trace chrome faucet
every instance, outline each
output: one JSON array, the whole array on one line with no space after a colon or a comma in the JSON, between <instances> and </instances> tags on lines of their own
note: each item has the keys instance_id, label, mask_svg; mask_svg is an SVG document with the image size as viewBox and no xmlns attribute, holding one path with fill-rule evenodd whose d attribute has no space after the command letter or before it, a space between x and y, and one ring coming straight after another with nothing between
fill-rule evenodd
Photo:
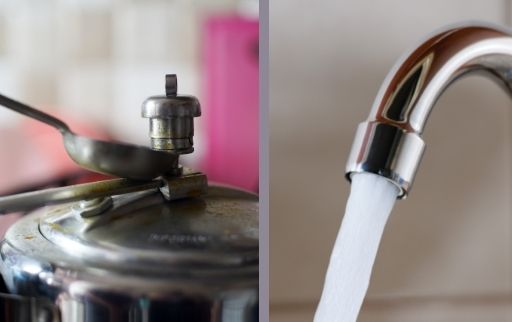
<instances>
[{"instance_id":1,"label":"chrome faucet","mask_svg":"<svg viewBox=\"0 0 512 322\"><path fill-rule=\"evenodd\" d=\"M405 198L410 190L426 144L421 137L425 124L436 101L446 88L461 76L475 72L481 72L494 80L512 94L512 33L498 27L478 26L464 26L450 29L433 36L418 47L408 56L394 67L386 78L378 93L367 121L362 123L358 127L346 168L346 175L349 180L354 173L367 172L378 174L393 182L401 190L397 198Z\"/></svg>"}]
</instances>

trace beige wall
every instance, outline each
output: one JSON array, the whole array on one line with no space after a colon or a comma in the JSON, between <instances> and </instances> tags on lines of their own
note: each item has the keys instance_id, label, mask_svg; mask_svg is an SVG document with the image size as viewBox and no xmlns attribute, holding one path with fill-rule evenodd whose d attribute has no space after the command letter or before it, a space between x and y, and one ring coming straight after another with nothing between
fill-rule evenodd
<instances>
[{"instance_id":1,"label":"beige wall","mask_svg":"<svg viewBox=\"0 0 512 322\"><path fill-rule=\"evenodd\" d=\"M272 322L311 321L320 293L329 256L343 213L349 187L344 178L344 167L357 123L365 119L382 80L396 59L426 34L445 24L470 19L476 19L505 24L509 21L510 7L509 1L326 1L281 1L270 2L270 262L271 318ZM360 321L512 321L512 284L511 143L512 129L509 97L487 79L469 77L452 86L438 102L425 133L427 150L410 197L396 206L385 231L368 296Z\"/></svg>"}]
</instances>

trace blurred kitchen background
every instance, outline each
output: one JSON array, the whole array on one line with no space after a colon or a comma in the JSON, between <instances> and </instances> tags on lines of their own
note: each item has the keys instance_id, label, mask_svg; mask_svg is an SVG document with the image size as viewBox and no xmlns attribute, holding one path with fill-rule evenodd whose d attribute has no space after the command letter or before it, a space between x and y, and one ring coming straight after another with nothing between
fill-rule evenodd
<instances>
[{"instance_id":1,"label":"blurred kitchen background","mask_svg":"<svg viewBox=\"0 0 512 322\"><path fill-rule=\"evenodd\" d=\"M350 187L344 177L344 169L357 124L366 119L373 101L386 74L401 55L416 46L426 35L447 24L464 20L481 20L510 26L512 12L510 0L351 1L322 0L313 2L282 0L270 2L270 227L270 309L272 322L311 322L319 299L329 258L342 217ZM427 148L410 197L397 203L385 230L366 301L359 322L434 321L512 321L512 103L509 96L487 78L473 76L459 81L444 93L434 110L424 136Z\"/></svg>"},{"instance_id":2,"label":"blurred kitchen background","mask_svg":"<svg viewBox=\"0 0 512 322\"><path fill-rule=\"evenodd\" d=\"M60 117L79 133L107 139L114 139L149 146L148 120L140 117L140 108L143 100L152 95L164 95L164 74L178 74L178 94L196 95L202 103L203 116L196 121L195 153L184 158L185 164L206 171L210 179L255 191L258 185L258 1L214 0L145 0L72 0L42 1L21 0L17 1L0 1L0 92L8 96ZM0 195L47 186L99 179L79 170L65 154L59 133L46 125L37 123L0 107Z\"/></svg>"}]
</instances>

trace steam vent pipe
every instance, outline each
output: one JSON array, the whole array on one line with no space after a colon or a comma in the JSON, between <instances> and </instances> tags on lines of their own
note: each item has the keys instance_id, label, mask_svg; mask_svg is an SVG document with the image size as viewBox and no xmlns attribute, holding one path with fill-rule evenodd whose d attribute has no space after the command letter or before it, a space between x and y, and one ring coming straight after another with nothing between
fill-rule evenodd
<instances>
[{"instance_id":1,"label":"steam vent pipe","mask_svg":"<svg viewBox=\"0 0 512 322\"><path fill-rule=\"evenodd\" d=\"M398 198L405 198L410 190L426 144L421 137L426 122L434 105L439 97L450 84L464 75L476 72L489 76L512 94L512 32L495 27L479 26L465 26L446 30L432 37L423 43L393 68L386 78L378 93L367 121L359 124L346 168L346 176L349 181L354 173L369 172L385 177L399 187L400 191Z\"/></svg>"}]
</instances>

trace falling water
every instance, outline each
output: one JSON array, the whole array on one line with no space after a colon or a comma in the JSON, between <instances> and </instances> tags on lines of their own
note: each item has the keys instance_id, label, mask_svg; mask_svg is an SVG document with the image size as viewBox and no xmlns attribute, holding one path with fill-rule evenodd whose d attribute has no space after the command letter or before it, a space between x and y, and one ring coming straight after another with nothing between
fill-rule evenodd
<instances>
[{"instance_id":1,"label":"falling water","mask_svg":"<svg viewBox=\"0 0 512 322\"><path fill-rule=\"evenodd\" d=\"M387 180L374 174L364 173L353 175L351 193L347 203L345 215L332 252L325 280L323 292L314 318L314 322L355 322L358 315L369 284L371 272L383 231L398 194L398 188Z\"/></svg>"}]
</instances>

